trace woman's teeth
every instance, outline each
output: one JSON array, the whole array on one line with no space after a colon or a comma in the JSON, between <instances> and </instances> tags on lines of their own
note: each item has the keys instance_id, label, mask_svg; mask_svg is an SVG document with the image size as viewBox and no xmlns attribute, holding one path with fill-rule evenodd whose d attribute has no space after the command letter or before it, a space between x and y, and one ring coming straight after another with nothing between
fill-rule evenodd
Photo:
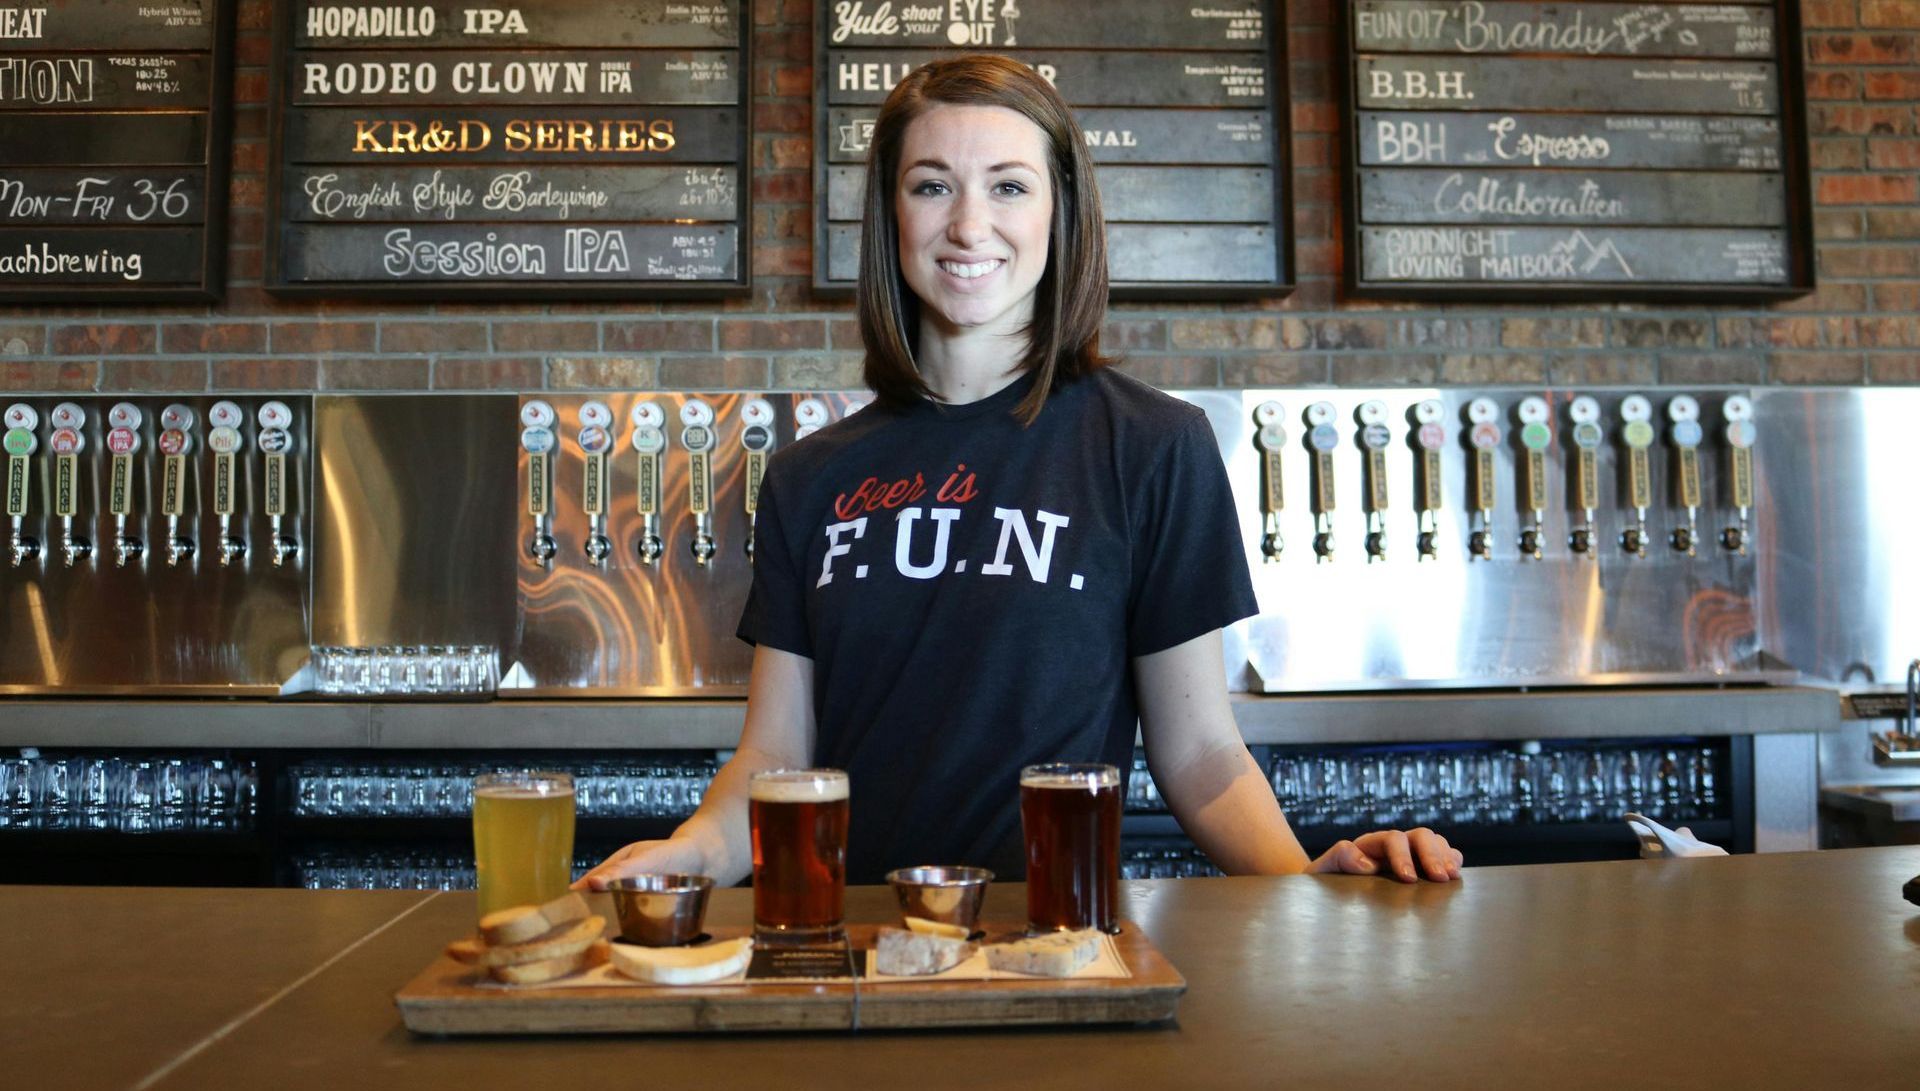
<instances>
[{"instance_id":1,"label":"woman's teeth","mask_svg":"<svg viewBox=\"0 0 1920 1091\"><path fill-rule=\"evenodd\" d=\"M944 261L938 263L942 270L961 279L974 279L988 274L1001 266L1003 261L995 259L969 264Z\"/></svg>"}]
</instances>

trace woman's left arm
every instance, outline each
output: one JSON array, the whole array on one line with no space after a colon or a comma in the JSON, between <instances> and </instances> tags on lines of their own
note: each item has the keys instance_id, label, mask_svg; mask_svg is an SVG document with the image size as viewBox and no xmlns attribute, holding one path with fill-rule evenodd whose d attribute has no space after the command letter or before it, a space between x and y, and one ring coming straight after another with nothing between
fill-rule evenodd
<instances>
[{"instance_id":1,"label":"woman's left arm","mask_svg":"<svg viewBox=\"0 0 1920 1091\"><path fill-rule=\"evenodd\" d=\"M1217 866L1230 874L1291 874L1305 872L1385 873L1410 883L1421 874L1437 882L1459 877L1462 855L1431 829L1378 831L1336 844L1318 859L1309 859L1280 810L1268 780L1249 753L1238 731L1221 677L1222 637L1218 629L1179 645L1134 659L1138 703L1149 768L1160 791L1184 831Z\"/></svg>"}]
</instances>

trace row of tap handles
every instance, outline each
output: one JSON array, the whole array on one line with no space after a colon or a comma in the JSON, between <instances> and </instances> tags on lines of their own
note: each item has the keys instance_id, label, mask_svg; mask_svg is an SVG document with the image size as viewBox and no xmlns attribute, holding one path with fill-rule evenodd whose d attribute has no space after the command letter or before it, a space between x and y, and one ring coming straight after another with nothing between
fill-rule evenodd
<instances>
[{"instance_id":1,"label":"row of tap handles","mask_svg":"<svg viewBox=\"0 0 1920 1091\"><path fill-rule=\"evenodd\" d=\"M49 512L61 521L61 553L68 568L94 557L94 543L77 524L85 491L79 462L94 423L85 407L73 402L60 402L46 415L46 447L54 462ZM188 507L199 418L191 406L175 403L161 409L155 443L162 459L158 509L167 521L166 562L171 567L190 561L197 549ZM221 400L208 408L205 446L213 455L212 507L219 521L218 559L224 567L243 560L248 550L248 540L233 529L234 516L246 509L246 479L239 464L247 445L245 412L236 402ZM104 444L111 455L106 507L115 524L114 554L116 566L124 567L145 555L146 543L130 524L138 496L136 463L143 446L144 410L130 402L118 402L106 412ZM4 415L4 449L8 459L6 510L11 526L9 545L12 566L18 568L40 556L41 544L26 528L35 476L34 460L41 446L41 416L32 405L22 402L8 406ZM281 401L267 401L256 409L254 446L263 455L264 511L271 524L270 558L274 567L282 567L299 552L299 542L282 529L289 516L292 411Z\"/></svg>"},{"instance_id":2,"label":"row of tap handles","mask_svg":"<svg viewBox=\"0 0 1920 1091\"><path fill-rule=\"evenodd\" d=\"M578 406L575 437L584 465L580 506L589 524L581 547L591 565L606 567L616 549L606 530L610 502L609 463L617 448L617 426L610 406L591 399ZM664 486L663 467L670 444L667 414L658 402L643 400L631 407L629 444L636 456L636 502L642 523L634 548L640 561L650 566L661 563L667 549L660 533ZM713 530L713 458L721 439L713 406L700 398L689 398L678 407L679 440L688 462L688 504L696 525L689 549L697 566L711 566L719 551ZM558 443L559 416L549 403L533 398L520 406L521 445L527 456L527 504L534 526L525 551L534 564L551 570L558 550L552 531L552 457ZM775 445L775 412L769 400L750 397L740 406L738 440L745 453L744 505L749 527L742 549L750 562L755 548L752 524L767 463ZM833 419L826 402L808 397L794 406L795 439L804 438ZM842 417L857 411L866 403L854 400L841 410Z\"/></svg>"},{"instance_id":3,"label":"row of tap handles","mask_svg":"<svg viewBox=\"0 0 1920 1091\"><path fill-rule=\"evenodd\" d=\"M1508 441L1499 404L1480 396L1464 407L1465 442L1469 450L1469 559L1491 560L1495 546L1492 524L1498 501L1496 452ZM1553 414L1545 397L1527 396L1515 408L1520 450L1519 483L1525 515L1518 538L1520 556L1540 561L1545 556L1548 473L1547 453L1555 438ZM1599 456L1607 431L1599 401L1581 394L1566 406L1575 462L1570 499L1582 518L1569 532L1568 547L1573 554L1591 558L1598 552ZM1653 402L1635 393L1620 401L1618 434L1627 459L1627 491L1634 518L1619 534L1619 548L1629 556L1645 558L1651 539L1646 519L1655 502L1649 451L1658 440ZM1686 517L1667 534L1672 551L1694 557L1699 543L1698 512L1703 505L1700 458L1705 435L1698 399L1681 393L1666 402L1667 438L1674 450L1676 498ZM1444 407L1439 400L1424 400L1410 409L1420 561L1438 557L1443 499L1441 453L1448 441ZM1719 544L1728 553L1744 555L1752 538L1749 520L1754 501L1753 447L1756 436L1751 399L1733 394L1722 405L1730 497L1738 520L1720 531ZM1356 408L1357 439L1364 456L1365 549L1370 563L1387 557L1386 514L1389 509L1387 452L1393 441L1386 404L1372 399ZM1343 443L1333 403L1319 400L1303 412L1311 470L1315 556L1323 564L1334 557L1335 452ZM1265 401L1254 411L1255 445L1262 456L1262 555L1268 563L1279 561L1284 546L1279 525L1284 504L1280 463L1287 442L1285 412L1279 401Z\"/></svg>"}]
</instances>

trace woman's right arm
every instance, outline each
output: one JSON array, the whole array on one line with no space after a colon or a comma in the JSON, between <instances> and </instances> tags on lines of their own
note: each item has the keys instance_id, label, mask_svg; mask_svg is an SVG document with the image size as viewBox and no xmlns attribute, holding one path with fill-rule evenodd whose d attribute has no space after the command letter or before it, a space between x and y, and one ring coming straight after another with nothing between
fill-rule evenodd
<instances>
[{"instance_id":1,"label":"woman's right arm","mask_svg":"<svg viewBox=\"0 0 1920 1091\"><path fill-rule=\"evenodd\" d=\"M816 731L813 709L814 665L812 659L761 645L755 649L742 737L733 757L717 772L698 810L667 839L632 843L622 848L574 884L576 889L603 889L606 880L623 875L649 873L689 873L710 875L719 885L731 885L749 876L752 866L748 811L748 778L758 770L804 767L811 763Z\"/></svg>"}]
</instances>

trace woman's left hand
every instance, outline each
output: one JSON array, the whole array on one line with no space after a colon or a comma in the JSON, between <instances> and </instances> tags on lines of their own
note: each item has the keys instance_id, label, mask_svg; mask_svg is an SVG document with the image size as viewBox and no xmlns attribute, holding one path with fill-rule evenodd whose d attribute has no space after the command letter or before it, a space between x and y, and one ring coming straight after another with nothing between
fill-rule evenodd
<instances>
[{"instance_id":1,"label":"woman's left hand","mask_svg":"<svg viewBox=\"0 0 1920 1091\"><path fill-rule=\"evenodd\" d=\"M1445 882L1460 878L1464 855L1451 847L1444 837L1424 826L1410 831L1388 830L1368 833L1356 839L1337 842L1305 869L1309 873L1385 874L1405 883L1415 883L1422 877L1435 882Z\"/></svg>"}]
</instances>

